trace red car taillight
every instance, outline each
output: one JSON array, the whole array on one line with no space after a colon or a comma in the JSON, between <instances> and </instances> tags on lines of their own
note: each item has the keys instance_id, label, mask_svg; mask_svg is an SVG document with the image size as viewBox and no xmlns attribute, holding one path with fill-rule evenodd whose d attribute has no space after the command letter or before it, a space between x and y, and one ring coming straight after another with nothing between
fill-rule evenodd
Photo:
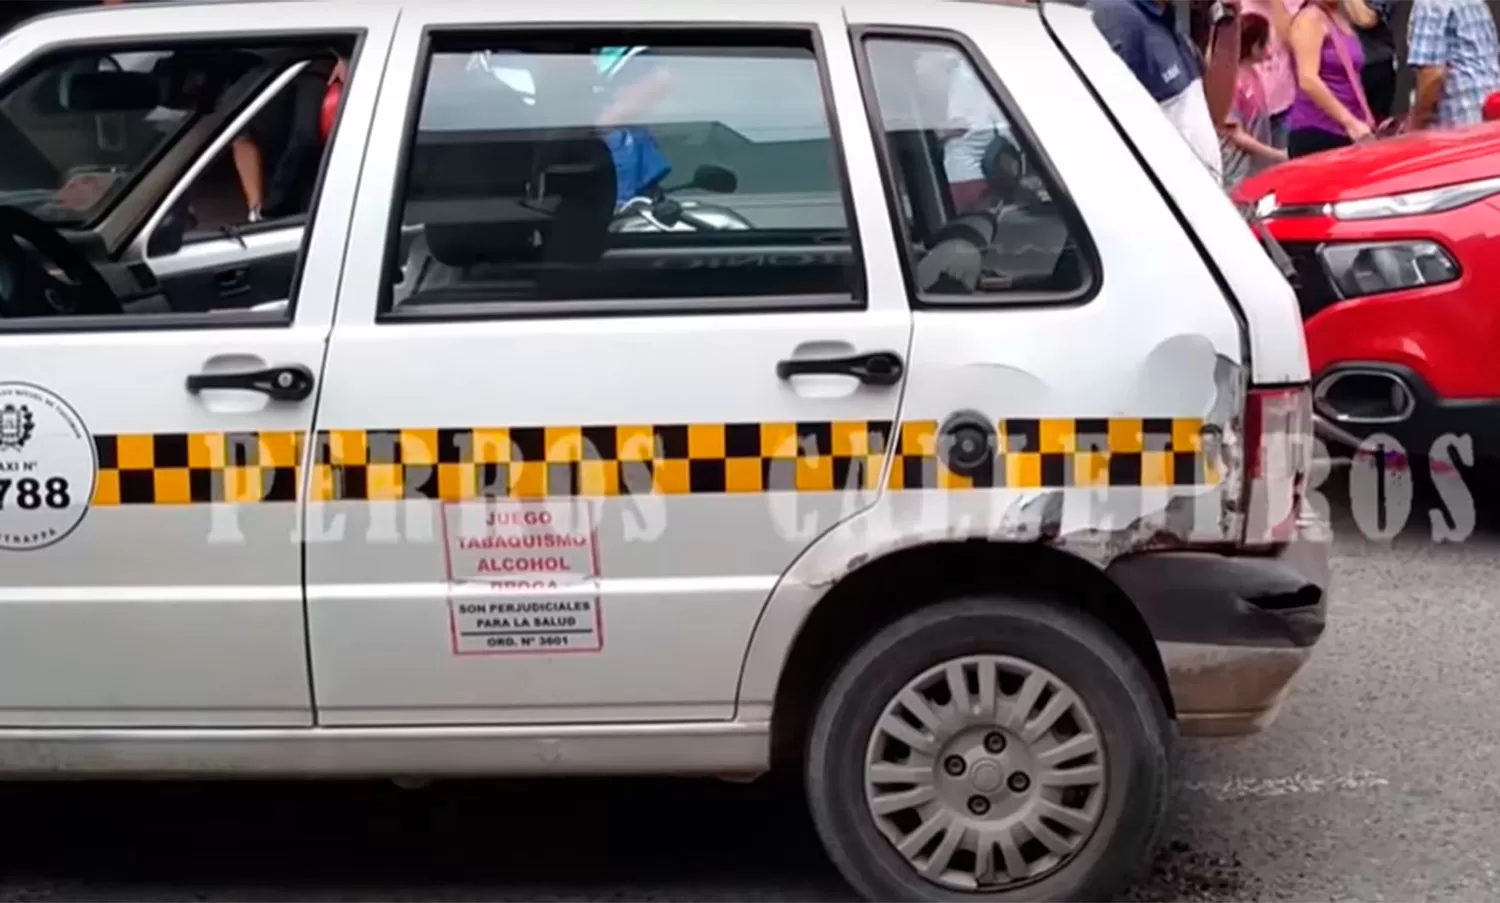
<instances>
[{"instance_id":1,"label":"red car taillight","mask_svg":"<svg viewBox=\"0 0 1500 903\"><path fill-rule=\"evenodd\" d=\"M1245 421L1245 486L1246 512L1243 542L1246 546L1264 548L1286 543L1295 537L1302 500L1309 480L1313 457L1313 420L1310 388L1305 386L1253 388L1248 392Z\"/></svg>"}]
</instances>

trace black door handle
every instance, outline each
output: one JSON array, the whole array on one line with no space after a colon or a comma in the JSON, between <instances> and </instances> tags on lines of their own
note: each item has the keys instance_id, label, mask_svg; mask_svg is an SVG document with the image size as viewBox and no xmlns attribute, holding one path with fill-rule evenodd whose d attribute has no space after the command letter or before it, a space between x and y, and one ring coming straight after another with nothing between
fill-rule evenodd
<instances>
[{"instance_id":1,"label":"black door handle","mask_svg":"<svg viewBox=\"0 0 1500 903\"><path fill-rule=\"evenodd\" d=\"M785 359L777 363L776 371L779 378L784 380L801 375L836 375L851 376L868 385L889 386L898 384L904 375L904 363L900 355L889 351L882 351L837 358Z\"/></svg>"},{"instance_id":2,"label":"black door handle","mask_svg":"<svg viewBox=\"0 0 1500 903\"><path fill-rule=\"evenodd\" d=\"M259 392L276 401L301 401L307 399L312 393L314 378L311 370L302 365L288 365L260 370L229 373L195 374L189 375L186 380L186 390L195 395L204 390L242 390Z\"/></svg>"},{"instance_id":3,"label":"black door handle","mask_svg":"<svg viewBox=\"0 0 1500 903\"><path fill-rule=\"evenodd\" d=\"M213 278L216 293L219 297L226 298L242 295L250 291L251 287L247 279L247 271L244 267L221 271L214 274Z\"/></svg>"}]
</instances>

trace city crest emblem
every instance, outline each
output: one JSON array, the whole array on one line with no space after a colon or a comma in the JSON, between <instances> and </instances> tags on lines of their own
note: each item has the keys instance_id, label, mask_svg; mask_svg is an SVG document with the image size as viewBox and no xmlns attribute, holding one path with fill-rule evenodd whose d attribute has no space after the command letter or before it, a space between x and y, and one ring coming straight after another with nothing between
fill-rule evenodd
<instances>
[{"instance_id":1,"label":"city crest emblem","mask_svg":"<svg viewBox=\"0 0 1500 903\"><path fill-rule=\"evenodd\" d=\"M16 381L0 381L0 561L6 553L41 550L66 539L90 511L97 482L98 463L96 443L75 410L61 397L43 386Z\"/></svg>"},{"instance_id":2,"label":"city crest emblem","mask_svg":"<svg viewBox=\"0 0 1500 903\"><path fill-rule=\"evenodd\" d=\"M5 404L0 410L0 450L20 451L31 438L34 428L34 419L29 407L24 405Z\"/></svg>"}]
</instances>

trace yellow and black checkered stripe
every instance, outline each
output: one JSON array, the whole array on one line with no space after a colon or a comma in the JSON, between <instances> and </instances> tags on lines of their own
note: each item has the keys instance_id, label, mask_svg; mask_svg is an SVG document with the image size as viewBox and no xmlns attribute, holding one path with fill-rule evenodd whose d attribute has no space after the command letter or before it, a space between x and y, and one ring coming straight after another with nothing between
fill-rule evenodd
<instances>
[{"instance_id":1,"label":"yellow and black checkered stripe","mask_svg":"<svg viewBox=\"0 0 1500 903\"><path fill-rule=\"evenodd\" d=\"M99 435L94 437L99 471L93 501L95 506L286 502L297 501L304 436L302 432L260 432L256 433L219 433Z\"/></svg>"},{"instance_id":2,"label":"yellow and black checkered stripe","mask_svg":"<svg viewBox=\"0 0 1500 903\"><path fill-rule=\"evenodd\" d=\"M316 435L309 486L310 501L431 499L449 501L492 498L824 492L875 489L889 459L892 490L1097 487L1185 487L1211 485L1220 479L1205 454L1201 419L1012 419L997 424L997 453L970 475L958 475L945 467L937 421L906 422L893 442L890 422L870 421L371 430L332 430ZM101 472L95 505L280 502L296 500L301 481L301 433L255 433L97 436Z\"/></svg>"}]
</instances>

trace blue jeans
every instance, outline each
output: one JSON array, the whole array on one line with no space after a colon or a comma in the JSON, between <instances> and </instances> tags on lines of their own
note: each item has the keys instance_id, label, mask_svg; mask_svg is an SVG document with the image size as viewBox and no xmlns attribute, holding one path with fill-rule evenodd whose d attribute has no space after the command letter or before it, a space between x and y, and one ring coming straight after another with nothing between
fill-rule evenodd
<instances>
[{"instance_id":1,"label":"blue jeans","mask_svg":"<svg viewBox=\"0 0 1500 903\"><path fill-rule=\"evenodd\" d=\"M646 129L639 127L623 127L610 130L605 136L605 142L613 159L616 172L616 195L617 207L645 193L662 181L671 171L671 167L654 138Z\"/></svg>"}]
</instances>

